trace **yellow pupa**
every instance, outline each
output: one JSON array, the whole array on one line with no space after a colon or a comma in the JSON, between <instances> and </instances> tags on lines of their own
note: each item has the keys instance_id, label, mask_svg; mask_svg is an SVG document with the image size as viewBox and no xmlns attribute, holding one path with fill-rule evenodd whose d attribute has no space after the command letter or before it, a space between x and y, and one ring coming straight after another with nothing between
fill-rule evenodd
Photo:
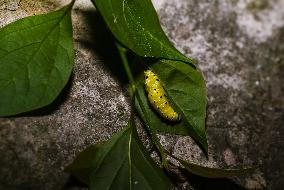
<instances>
[{"instance_id":1,"label":"yellow pupa","mask_svg":"<svg viewBox=\"0 0 284 190\"><path fill-rule=\"evenodd\" d=\"M148 95L148 99L152 107L165 119L171 121L177 121L180 119L178 113L174 111L174 110L169 103L164 89L159 79L154 72L149 69L144 72L145 80L145 89Z\"/></svg>"}]
</instances>

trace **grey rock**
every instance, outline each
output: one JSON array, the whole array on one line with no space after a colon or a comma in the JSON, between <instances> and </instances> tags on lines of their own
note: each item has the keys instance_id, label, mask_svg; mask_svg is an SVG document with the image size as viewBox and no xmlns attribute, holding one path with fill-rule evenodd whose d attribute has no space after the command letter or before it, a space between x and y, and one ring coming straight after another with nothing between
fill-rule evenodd
<instances>
[{"instance_id":1,"label":"grey rock","mask_svg":"<svg viewBox=\"0 0 284 190\"><path fill-rule=\"evenodd\" d=\"M187 55L196 58L207 82L208 97L207 130L209 149L208 159L191 138L171 135L160 135L161 141L169 151L185 160L211 167L262 166L249 176L231 178L232 182L227 180L219 180L215 181L192 177L187 182L179 184L179 189L189 189L190 185L204 189L259 189L282 190L284 186L284 142L284 87L282 83L284 76L284 2L280 0L265 1L247 0L221 1L189 0L152 0L158 11L162 25L167 34L178 49ZM71 163L77 154L89 145L109 138L126 124L129 114L129 104L124 75L118 72L116 61L120 58L115 56L114 51L108 43L108 39L100 39L104 32L97 29L101 24L94 9L88 0L78 2L73 11L73 22L76 53L76 62L72 79L58 100L47 108L17 117L0 118L0 189L66 189L69 175L63 171L65 166ZM17 10L0 9L0 25L2 26L15 20L35 13L48 11L66 4L65 0L55 2L51 0L34 3L32 9L29 8L32 1L22 0Z\"/></svg>"},{"instance_id":2,"label":"grey rock","mask_svg":"<svg viewBox=\"0 0 284 190\"><path fill-rule=\"evenodd\" d=\"M20 0L1 0L0 3L0 10L2 9L6 9L10 11L15 11L19 8L19 4Z\"/></svg>"},{"instance_id":3,"label":"grey rock","mask_svg":"<svg viewBox=\"0 0 284 190\"><path fill-rule=\"evenodd\" d=\"M164 139L165 144L175 145L169 149L175 154L184 159L197 163L213 167L255 166L259 168L253 175L242 178L234 178L235 182L249 189L284 189L284 166L283 162L284 148L283 142L284 128L284 87L282 83L284 67L284 20L284 1L267 1L260 5L254 1L208 1L204 0L192 1L172 0L174 1L159 1L155 4L158 9L162 24L168 35L179 49L189 56L195 57L199 62L199 66L203 72L207 83L208 94L207 133L209 140L209 159L207 160L202 152L189 137L177 137L175 141ZM204 185L204 189L214 188L209 182L208 186ZM215 189L220 189L223 187L218 185Z\"/></svg>"}]
</instances>

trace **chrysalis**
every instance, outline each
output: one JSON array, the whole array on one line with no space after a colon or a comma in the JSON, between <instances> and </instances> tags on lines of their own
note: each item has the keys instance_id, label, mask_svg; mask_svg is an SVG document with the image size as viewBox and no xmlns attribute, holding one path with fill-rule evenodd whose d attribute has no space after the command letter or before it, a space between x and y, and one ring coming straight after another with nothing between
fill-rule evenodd
<instances>
[{"instance_id":1,"label":"chrysalis","mask_svg":"<svg viewBox=\"0 0 284 190\"><path fill-rule=\"evenodd\" d=\"M179 117L178 113L174 111L174 110L169 103L166 96L165 91L158 77L149 69L144 72L145 80L145 88L148 95L148 99L151 105L161 116L167 120L174 121L178 121Z\"/></svg>"}]
</instances>

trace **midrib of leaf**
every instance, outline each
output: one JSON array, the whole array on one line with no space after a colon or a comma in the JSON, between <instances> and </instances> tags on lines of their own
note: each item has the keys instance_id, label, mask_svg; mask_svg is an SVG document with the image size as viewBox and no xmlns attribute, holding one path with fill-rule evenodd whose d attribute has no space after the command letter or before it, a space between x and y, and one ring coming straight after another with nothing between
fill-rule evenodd
<instances>
[{"instance_id":1,"label":"midrib of leaf","mask_svg":"<svg viewBox=\"0 0 284 190\"><path fill-rule=\"evenodd\" d=\"M156 39L155 37L142 26L139 20L136 20L134 16L133 18L133 14L130 8L127 3L124 3L126 1L124 0L123 3L123 13L124 15L125 21L127 24L129 29L130 28L131 30L131 27L129 27L129 22L128 22L126 17L125 14L124 4L126 4L127 9L128 7L129 12L132 16L130 18L134 19L133 20L137 25L138 26L147 34L151 36L155 41L159 41L157 42L161 45L162 48L162 46L161 42ZM149 47L150 48L151 48L151 44L150 46L147 36L145 39L145 42L147 42L147 44ZM144 50L145 52L145 49Z\"/></svg>"},{"instance_id":2,"label":"midrib of leaf","mask_svg":"<svg viewBox=\"0 0 284 190\"><path fill-rule=\"evenodd\" d=\"M132 134L132 130L131 130L129 138L128 147L128 154L129 170L129 189L132 190L132 168L131 170L132 166L131 154L131 150Z\"/></svg>"},{"instance_id":3,"label":"midrib of leaf","mask_svg":"<svg viewBox=\"0 0 284 190\"><path fill-rule=\"evenodd\" d=\"M122 168L123 167L125 162L128 161L129 167L129 184L130 190L132 189L132 181L131 177L132 173L131 168L132 163L131 158L131 149L132 135L132 131L131 131L129 135L128 146L128 150L127 157L128 155L128 160L124 159L124 160L121 165L115 172L115 174L112 180L111 181L111 182L107 188L107 190L110 190L112 186L113 182L116 178L119 172ZM107 153L104 157L105 158L110 154L111 150L113 150L115 146L116 146L119 141L119 140L114 143L114 144ZM99 169L102 166L102 162L105 160L103 158L101 162L99 165L100 167L99 167L95 170ZM125 135L126 131L127 133L129 129L130 130L127 126L128 129L123 132L121 136Z\"/></svg>"},{"instance_id":4,"label":"midrib of leaf","mask_svg":"<svg viewBox=\"0 0 284 190\"><path fill-rule=\"evenodd\" d=\"M119 140L118 138L118 140L114 142L114 143L110 148L99 162L98 161L97 167L94 167L94 171L98 171L103 165L103 161L104 162L106 157L108 157L108 156L116 146L118 144ZM113 182L120 170L123 165L123 164L117 169L119 170L115 171L115 175L111 182ZM124 135L126 134L124 133L128 132L128 130L127 128L126 130L124 130L120 136L120 137ZM109 184L111 185L107 187L107 190L109 190L111 187L112 183ZM126 161L121 162L123 163Z\"/></svg>"},{"instance_id":5,"label":"midrib of leaf","mask_svg":"<svg viewBox=\"0 0 284 190\"><path fill-rule=\"evenodd\" d=\"M42 46L48 38L54 31L57 27L59 29L57 36L59 38L61 34L60 28L60 24L61 22L69 12L71 8L69 7L68 7L61 17L56 17L53 21L58 19L58 21L54 23L53 27L52 27L42 39L40 42L36 42L39 44L36 50L31 56L29 60L25 63L27 66L27 71L28 81L27 85L26 95L29 93L30 89L30 80L31 76L30 75L30 64L36 56L41 50ZM58 52L57 49L59 44L59 40L57 40L55 53L54 58L56 58ZM42 94L38 101L41 102L42 98L46 95L46 93L42 93ZM53 60L52 65L51 71L55 66L55 60ZM44 85L44 92L46 91L47 87L47 85ZM50 71L49 73L49 77L47 78L50 78L51 73ZM33 43L29 45L36 44L34 43ZM16 85L16 83L13 84Z\"/></svg>"},{"instance_id":6,"label":"midrib of leaf","mask_svg":"<svg viewBox=\"0 0 284 190\"><path fill-rule=\"evenodd\" d=\"M33 59L34 59L38 52L40 52L42 46L48 38L51 33L58 27L59 27L59 29L58 38L60 35L60 22L63 20L70 10L70 7L68 7L62 16L54 18L54 19L35 25L31 27L27 27L23 29L24 30L32 29L33 28L50 22L54 22L54 20L58 20L59 21L55 22L53 26L42 39L41 41L28 44L19 48L13 49L15 50L10 51L4 50L8 53L0 57L0 59L1 59L5 57L18 50L37 44L39 44L36 50L31 56L29 60L24 63L26 66L27 64L27 74L28 80L26 94L28 94L30 90L30 70L29 66ZM17 30L9 33L10 34L4 35L4 37L12 34L13 33L20 31L22 31L22 29L21 30ZM56 48L57 49L59 44L59 41L57 41ZM45 93L43 93L41 99L40 97L39 101L44 97ZM53 68L55 63L53 60L53 65L51 71ZM45 90L43 91L46 91L47 86L45 84ZM56 57L57 53L57 50L56 52L56 53L54 57ZM16 84L14 81L14 86L16 86ZM16 94L15 92L14 94ZM15 89L16 91L16 88Z\"/></svg>"},{"instance_id":7,"label":"midrib of leaf","mask_svg":"<svg viewBox=\"0 0 284 190\"><path fill-rule=\"evenodd\" d=\"M58 36L59 38L61 33L60 26L61 19L62 21L66 15L66 12L63 17L59 20L57 24L58 24ZM48 80L49 80L52 73L52 72L53 69L57 69L55 65L55 60L52 62L52 66L49 73ZM55 57L57 56L59 44L59 39L58 42L56 45L56 53ZM47 89L47 85L44 85L44 92L46 92ZM40 100L44 97L46 93L41 93L43 94L42 95L40 99L38 100ZM55 26L50 33L50 34L57 28L56 25ZM60 74L59 76L62 78L62 77ZM70 56L67 53L68 57ZM29 71L29 67L27 67L28 69ZM45 41L47 38L46 36L46 38Z\"/></svg>"},{"instance_id":8,"label":"midrib of leaf","mask_svg":"<svg viewBox=\"0 0 284 190\"><path fill-rule=\"evenodd\" d=\"M39 42L39 46L37 50L35 52L31 57L31 58L27 63L28 66L32 60L33 60L35 56L39 51L44 43L48 38L51 33L58 27L59 27L59 31L58 36L60 36L60 23L64 18L70 10L69 8L68 8L61 17L57 17L59 18L58 23L57 21L51 29L43 38L41 42ZM56 48L58 47L59 41L57 41ZM57 55L57 50L56 53ZM56 58L56 55L55 56Z\"/></svg>"}]
</instances>

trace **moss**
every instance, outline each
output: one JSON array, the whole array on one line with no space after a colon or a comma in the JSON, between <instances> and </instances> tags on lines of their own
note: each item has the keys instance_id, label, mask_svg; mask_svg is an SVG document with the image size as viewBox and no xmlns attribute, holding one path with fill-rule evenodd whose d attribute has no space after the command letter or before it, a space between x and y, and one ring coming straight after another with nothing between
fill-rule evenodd
<instances>
[{"instance_id":1,"label":"moss","mask_svg":"<svg viewBox=\"0 0 284 190\"><path fill-rule=\"evenodd\" d=\"M124 107L120 106L118 106L117 111L117 116L119 117L123 117L125 115L125 111Z\"/></svg>"},{"instance_id":2,"label":"moss","mask_svg":"<svg viewBox=\"0 0 284 190\"><path fill-rule=\"evenodd\" d=\"M269 8L269 1L267 0L255 0L251 1L247 6L247 9L253 12L255 12L263 10L267 8L268 6Z\"/></svg>"}]
</instances>

